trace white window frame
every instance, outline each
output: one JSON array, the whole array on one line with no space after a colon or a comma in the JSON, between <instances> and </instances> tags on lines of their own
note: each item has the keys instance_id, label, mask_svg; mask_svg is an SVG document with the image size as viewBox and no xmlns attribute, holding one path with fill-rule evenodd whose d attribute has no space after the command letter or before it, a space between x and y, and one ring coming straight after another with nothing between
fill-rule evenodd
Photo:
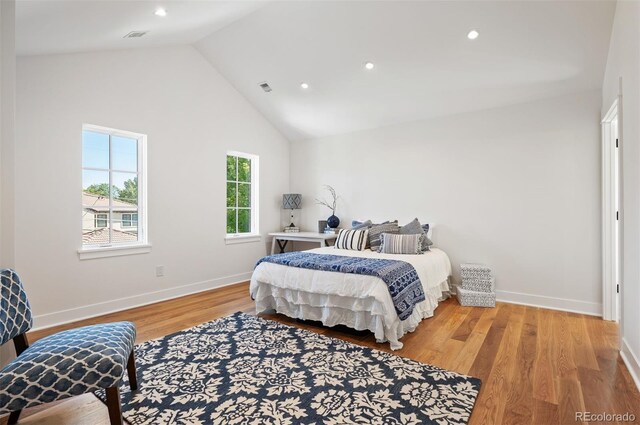
<instances>
[{"instance_id":1,"label":"white window frame","mask_svg":"<svg viewBox=\"0 0 640 425\"><path fill-rule=\"evenodd\" d=\"M262 238L259 229L259 157L258 155L235 151L227 151L224 159L225 191L225 211L225 240L227 244L255 242L259 242ZM227 207L226 202L226 184L228 181L226 177L227 168L226 163L227 156L233 156L247 159L251 161L251 233L236 233L230 234L226 232Z\"/></svg>"},{"instance_id":2,"label":"white window frame","mask_svg":"<svg viewBox=\"0 0 640 425\"><path fill-rule=\"evenodd\" d=\"M137 154L138 200L138 240L134 242L115 243L94 245L84 245L81 237L78 252L80 260L146 253L152 251L148 238L149 231L147 217L147 135L106 127L88 124L83 124L82 132L87 131L105 134L110 137L123 137L137 140L138 150ZM109 149L109 184L111 188L111 173L116 172L124 172L111 167L112 156L110 142ZM110 204L110 211L108 215L109 229L113 230L113 210ZM81 165L81 170L87 170L106 171L102 169L85 168ZM82 219L79 224L82 226ZM129 173L131 171L123 171Z\"/></svg>"},{"instance_id":3,"label":"white window frame","mask_svg":"<svg viewBox=\"0 0 640 425\"><path fill-rule=\"evenodd\" d=\"M140 227L137 225L139 216L138 215L138 213L132 213L129 212L125 213L121 213L121 223L122 228L136 227ZM131 216L131 218L126 220L130 223L128 226L125 226L125 220L124 216L126 215ZM138 216L135 220L134 220L133 216ZM132 223L137 223L135 227Z\"/></svg>"},{"instance_id":4,"label":"white window frame","mask_svg":"<svg viewBox=\"0 0 640 425\"><path fill-rule=\"evenodd\" d=\"M99 228L105 228L108 226L109 220L109 214L107 213L96 213L94 216L94 227ZM101 221L105 222L105 226L99 226L97 221Z\"/></svg>"}]
</instances>

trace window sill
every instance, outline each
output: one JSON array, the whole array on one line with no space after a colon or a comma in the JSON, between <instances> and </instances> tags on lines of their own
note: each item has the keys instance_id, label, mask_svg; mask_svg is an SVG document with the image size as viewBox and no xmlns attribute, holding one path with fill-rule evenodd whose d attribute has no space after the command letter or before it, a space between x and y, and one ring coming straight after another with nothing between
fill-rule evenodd
<instances>
[{"instance_id":1,"label":"window sill","mask_svg":"<svg viewBox=\"0 0 640 425\"><path fill-rule=\"evenodd\" d=\"M259 242L262 240L262 236L258 234L247 234L249 235L227 236L225 238L225 244L229 245L232 244L250 243Z\"/></svg>"},{"instance_id":2,"label":"window sill","mask_svg":"<svg viewBox=\"0 0 640 425\"><path fill-rule=\"evenodd\" d=\"M151 244L141 244L139 245L115 246L88 248L83 248L78 250L79 259L84 260L109 257L143 254L151 252Z\"/></svg>"}]
</instances>

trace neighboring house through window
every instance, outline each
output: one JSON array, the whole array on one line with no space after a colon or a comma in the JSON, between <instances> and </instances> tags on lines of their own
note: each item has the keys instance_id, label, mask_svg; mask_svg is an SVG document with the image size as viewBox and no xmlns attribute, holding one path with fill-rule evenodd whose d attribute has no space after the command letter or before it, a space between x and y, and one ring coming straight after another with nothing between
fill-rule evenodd
<instances>
[{"instance_id":1,"label":"neighboring house through window","mask_svg":"<svg viewBox=\"0 0 640 425\"><path fill-rule=\"evenodd\" d=\"M131 214L133 213L123 213L122 216L122 226L125 227L137 227L138 218L138 214L137 213Z\"/></svg>"},{"instance_id":2,"label":"neighboring house through window","mask_svg":"<svg viewBox=\"0 0 640 425\"><path fill-rule=\"evenodd\" d=\"M255 236L259 235L258 224L258 156L239 152L228 152L226 165L227 205L226 232L228 237Z\"/></svg>"},{"instance_id":3,"label":"neighboring house through window","mask_svg":"<svg viewBox=\"0 0 640 425\"><path fill-rule=\"evenodd\" d=\"M84 124L82 134L82 168L83 172L82 193L82 247L88 249L126 247L147 244L147 236L144 195L146 187L144 168L146 164L145 152L146 136L141 134Z\"/></svg>"},{"instance_id":4,"label":"neighboring house through window","mask_svg":"<svg viewBox=\"0 0 640 425\"><path fill-rule=\"evenodd\" d=\"M107 228L108 214L104 214L98 213L99 214L95 214L95 227L98 228Z\"/></svg>"}]
</instances>

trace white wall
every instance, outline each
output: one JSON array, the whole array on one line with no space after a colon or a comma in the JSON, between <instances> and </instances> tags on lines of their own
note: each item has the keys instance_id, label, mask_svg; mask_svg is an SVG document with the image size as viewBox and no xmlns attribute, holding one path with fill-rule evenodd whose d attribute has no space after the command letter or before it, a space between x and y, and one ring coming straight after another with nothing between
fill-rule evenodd
<instances>
[{"instance_id":1,"label":"white wall","mask_svg":"<svg viewBox=\"0 0 640 425\"><path fill-rule=\"evenodd\" d=\"M456 272L460 262L482 262L490 265L495 272L498 295L501 299L599 314L601 309L600 206L600 92L596 91L526 104L386 127L300 143L292 143L291 190L303 194L303 225L310 229L316 228L318 219L326 218L328 210L313 204L313 197L323 196L322 184L333 185L341 197L336 213L347 227L352 218L382 220L398 218L402 225L415 217L435 224L434 233L435 243L449 254Z\"/></svg>"},{"instance_id":2,"label":"white wall","mask_svg":"<svg viewBox=\"0 0 640 425\"><path fill-rule=\"evenodd\" d=\"M640 126L638 122L640 115L640 2L620 1L617 4L607 65L603 85L602 115L608 111L618 94L622 95L621 149L623 173L622 183L623 263L621 292L623 321L622 334L623 345L622 350L630 370L635 374L636 384L640 387L640 327L640 240ZM620 78L622 83L620 92Z\"/></svg>"},{"instance_id":3,"label":"white wall","mask_svg":"<svg viewBox=\"0 0 640 425\"><path fill-rule=\"evenodd\" d=\"M281 194L289 190L289 143L190 46L166 48L19 58L17 83L16 216L16 265L23 278L40 326L100 313L215 286L247 279L255 263L266 251L266 242L225 246L225 153L231 149L260 155L260 218L262 234L279 228ZM148 215L152 252L147 254L79 261L77 251L81 243L81 130L83 122L148 134ZM155 278L155 265L165 265L165 277Z\"/></svg>"},{"instance_id":4,"label":"white wall","mask_svg":"<svg viewBox=\"0 0 640 425\"><path fill-rule=\"evenodd\" d=\"M16 65L15 50L15 0L10 0L0 1L0 268L10 267L14 266L14 159L15 137L15 69ZM13 344L9 343L0 347L0 368L14 355Z\"/></svg>"},{"instance_id":5,"label":"white wall","mask_svg":"<svg viewBox=\"0 0 640 425\"><path fill-rule=\"evenodd\" d=\"M0 267L12 267L14 263L14 168L15 142L15 86L16 68L15 45L15 1L0 1L0 110L1 114L0 123L0 239Z\"/></svg>"}]
</instances>

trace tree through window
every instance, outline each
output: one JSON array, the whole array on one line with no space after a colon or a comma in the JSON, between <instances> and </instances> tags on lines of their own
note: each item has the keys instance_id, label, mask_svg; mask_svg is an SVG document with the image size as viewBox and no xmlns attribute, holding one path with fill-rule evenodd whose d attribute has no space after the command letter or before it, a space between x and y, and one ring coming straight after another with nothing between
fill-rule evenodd
<instances>
[{"instance_id":1,"label":"tree through window","mask_svg":"<svg viewBox=\"0 0 640 425\"><path fill-rule=\"evenodd\" d=\"M144 210L141 194L143 185L144 144L147 136L134 133L94 126L84 125L82 135L82 168L83 172L82 199L83 247L94 247L146 243L145 230L142 226Z\"/></svg>"},{"instance_id":2,"label":"tree through window","mask_svg":"<svg viewBox=\"0 0 640 425\"><path fill-rule=\"evenodd\" d=\"M257 234L257 174L258 156L234 152L227 153L226 168L227 176L226 180L227 190L227 217L226 221L227 231L227 235Z\"/></svg>"}]
</instances>

